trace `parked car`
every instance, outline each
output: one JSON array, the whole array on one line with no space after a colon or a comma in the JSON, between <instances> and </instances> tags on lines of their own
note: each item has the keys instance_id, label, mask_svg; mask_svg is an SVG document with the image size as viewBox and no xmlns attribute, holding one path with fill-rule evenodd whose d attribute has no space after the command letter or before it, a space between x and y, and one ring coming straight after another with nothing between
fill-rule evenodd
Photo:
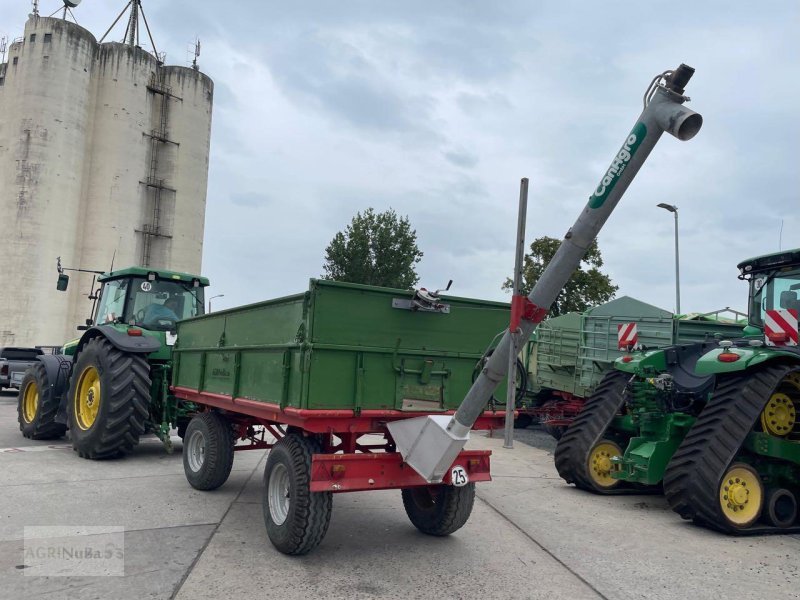
<instances>
[{"instance_id":1,"label":"parked car","mask_svg":"<svg viewBox=\"0 0 800 600\"><path fill-rule=\"evenodd\" d=\"M35 363L40 355L44 354L43 350L36 348L7 347L0 349L0 389L5 388L15 388L19 389L25 372L31 364Z\"/></svg>"}]
</instances>

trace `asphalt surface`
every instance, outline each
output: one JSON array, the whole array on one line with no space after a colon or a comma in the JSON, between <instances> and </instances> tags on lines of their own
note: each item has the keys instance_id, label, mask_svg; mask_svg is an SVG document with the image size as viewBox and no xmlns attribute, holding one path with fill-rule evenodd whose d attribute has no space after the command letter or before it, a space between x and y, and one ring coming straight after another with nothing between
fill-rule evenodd
<instances>
[{"instance_id":1,"label":"asphalt surface","mask_svg":"<svg viewBox=\"0 0 800 600\"><path fill-rule=\"evenodd\" d=\"M155 438L144 438L134 454L122 460L95 462L77 458L67 440L36 442L21 438L16 421L16 397L0 393L0 599L113 598L117 599L170 598L190 599L239 597L298 598L425 598L669 599L734 597L738 600L800 598L800 536L725 537L681 521L659 496L596 497L576 490L559 480L551 462L554 441L537 429L517 430L514 450L502 449L502 439L474 435L470 447L493 449L493 482L478 485L478 496L471 519L464 528L444 539L421 535L408 523L398 491L341 494L334 497L334 514L328 534L320 546L306 557L287 557L275 551L266 538L261 509L261 482L266 452L237 452L233 473L226 484L214 492L197 492L184 481L178 437L175 455L166 454ZM38 565L24 551L23 527L32 525L113 526L124 527L124 577L45 577L28 575Z\"/></svg>"}]
</instances>

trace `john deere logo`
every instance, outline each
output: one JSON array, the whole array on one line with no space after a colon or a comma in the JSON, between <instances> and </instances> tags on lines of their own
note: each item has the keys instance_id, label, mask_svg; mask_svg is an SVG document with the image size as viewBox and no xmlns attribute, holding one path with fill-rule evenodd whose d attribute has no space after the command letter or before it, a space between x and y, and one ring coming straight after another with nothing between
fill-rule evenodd
<instances>
[{"instance_id":1,"label":"john deere logo","mask_svg":"<svg viewBox=\"0 0 800 600\"><path fill-rule=\"evenodd\" d=\"M633 156L647 133L646 126L640 122L635 125L631 133L613 161L602 180L589 200L589 207L595 209L600 208L604 203L611 192Z\"/></svg>"}]
</instances>

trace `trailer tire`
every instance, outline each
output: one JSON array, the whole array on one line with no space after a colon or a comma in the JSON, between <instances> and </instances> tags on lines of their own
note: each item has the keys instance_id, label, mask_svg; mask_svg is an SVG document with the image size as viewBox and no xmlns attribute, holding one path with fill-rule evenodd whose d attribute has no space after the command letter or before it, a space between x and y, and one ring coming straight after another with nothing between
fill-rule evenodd
<instances>
[{"instance_id":1,"label":"trailer tire","mask_svg":"<svg viewBox=\"0 0 800 600\"><path fill-rule=\"evenodd\" d=\"M542 426L543 430L557 441L560 440L566 430L566 426L560 425L552 425L545 422Z\"/></svg>"},{"instance_id":2,"label":"trailer tire","mask_svg":"<svg viewBox=\"0 0 800 600\"><path fill-rule=\"evenodd\" d=\"M182 456L185 475L190 485L196 489L206 491L217 489L227 481L233 466L235 440L231 423L217 412L205 412L192 418L184 431Z\"/></svg>"},{"instance_id":3,"label":"trailer tire","mask_svg":"<svg viewBox=\"0 0 800 600\"><path fill-rule=\"evenodd\" d=\"M149 413L151 380L149 364L143 355L121 351L103 337L96 337L89 340L77 357L72 374L68 399L68 418L73 448L83 459L105 459L123 456L131 452L144 432Z\"/></svg>"},{"instance_id":4,"label":"trailer tire","mask_svg":"<svg viewBox=\"0 0 800 600\"><path fill-rule=\"evenodd\" d=\"M264 475L264 488L262 504L264 519L268 536L271 542L280 552L290 555L303 555L317 547L326 534L330 523L332 508L332 492L310 492L312 454L320 452L319 443L298 433L290 433L281 439L269 452Z\"/></svg>"},{"instance_id":5,"label":"trailer tire","mask_svg":"<svg viewBox=\"0 0 800 600\"><path fill-rule=\"evenodd\" d=\"M44 363L36 362L27 369L20 387L18 398L18 419L20 430L24 437L34 440L45 440L56 439L64 435L67 428L65 424L55 422L56 414L59 407L59 400L57 391L50 381Z\"/></svg>"},{"instance_id":6,"label":"trailer tire","mask_svg":"<svg viewBox=\"0 0 800 600\"><path fill-rule=\"evenodd\" d=\"M533 423L533 419L530 415L526 414L519 414L514 421L514 428L519 429L525 429L529 427Z\"/></svg>"},{"instance_id":7,"label":"trailer tire","mask_svg":"<svg viewBox=\"0 0 800 600\"><path fill-rule=\"evenodd\" d=\"M436 536L447 536L459 529L466 523L470 516L474 505L475 495L475 483L470 483L465 486L459 487L445 485L405 488L401 490L404 508L412 524L420 531L426 534Z\"/></svg>"}]
</instances>

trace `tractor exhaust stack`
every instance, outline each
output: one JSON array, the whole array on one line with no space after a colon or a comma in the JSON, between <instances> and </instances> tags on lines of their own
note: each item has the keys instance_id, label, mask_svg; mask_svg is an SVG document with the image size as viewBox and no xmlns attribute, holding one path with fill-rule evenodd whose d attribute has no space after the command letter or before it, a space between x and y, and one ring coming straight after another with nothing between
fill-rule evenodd
<instances>
[{"instance_id":1,"label":"tractor exhaust stack","mask_svg":"<svg viewBox=\"0 0 800 600\"><path fill-rule=\"evenodd\" d=\"M517 295L512 299L511 330L519 330L519 348L527 341L581 261L584 255L664 131L683 141L690 140L702 127L702 116L682 106L689 98L682 94L695 69L682 64L674 71L668 71L655 77L645 93L643 111L573 226L566 234L556 254L527 298ZM430 483L442 482L448 470L468 439L470 429L482 412L495 389L506 375L511 350L511 336L507 331L452 418L439 415L395 421L387 425L404 460Z\"/></svg>"}]
</instances>

